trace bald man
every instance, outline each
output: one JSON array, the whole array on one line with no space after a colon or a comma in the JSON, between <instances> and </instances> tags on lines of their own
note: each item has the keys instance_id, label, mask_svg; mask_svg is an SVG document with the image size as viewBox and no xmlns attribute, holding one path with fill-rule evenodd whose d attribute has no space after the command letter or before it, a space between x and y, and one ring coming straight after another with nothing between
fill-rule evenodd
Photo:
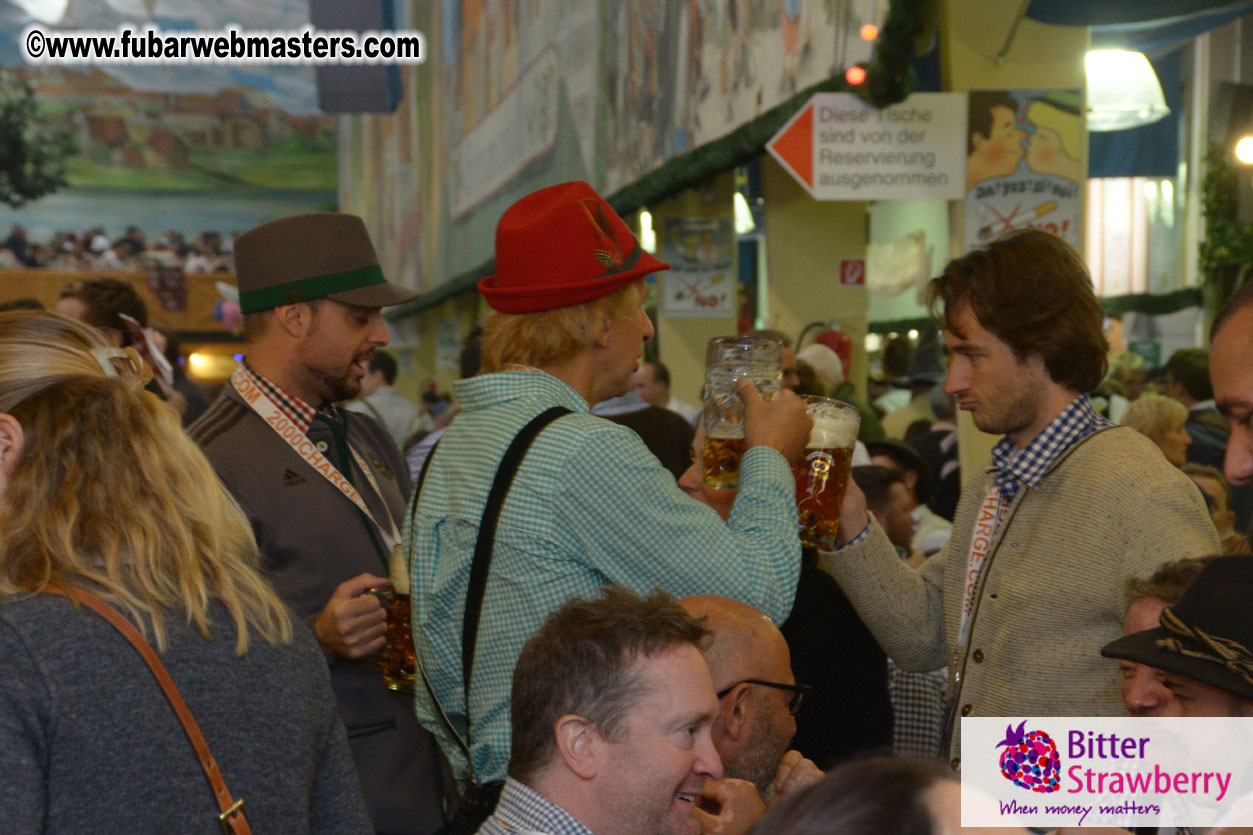
<instances>
[{"instance_id":1,"label":"bald man","mask_svg":"<svg viewBox=\"0 0 1253 835\"><path fill-rule=\"evenodd\" d=\"M712 731L714 744L723 763L724 775L755 783L764 801L770 803L819 779L824 775L813 762L786 748L797 730L794 717L808 688L797 684L791 670L789 648L780 630L760 611L739 601L715 595L695 595L679 602L695 618L705 618L705 625L714 635L704 652L720 700Z\"/></svg>"}]
</instances>

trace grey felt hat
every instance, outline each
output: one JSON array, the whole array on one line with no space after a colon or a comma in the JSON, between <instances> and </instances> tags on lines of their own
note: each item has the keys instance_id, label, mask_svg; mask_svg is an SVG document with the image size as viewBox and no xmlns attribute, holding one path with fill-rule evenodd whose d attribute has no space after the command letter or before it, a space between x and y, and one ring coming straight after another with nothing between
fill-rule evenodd
<instances>
[{"instance_id":1,"label":"grey felt hat","mask_svg":"<svg viewBox=\"0 0 1253 835\"><path fill-rule=\"evenodd\" d=\"M1159 627L1127 635L1104 646L1101 651L1102 656L1133 661L1211 686L1246 700L1253 701L1253 609L1253 554L1221 556L1206 565L1174 606L1167 606L1162 613Z\"/></svg>"},{"instance_id":2,"label":"grey felt hat","mask_svg":"<svg viewBox=\"0 0 1253 835\"><path fill-rule=\"evenodd\" d=\"M234 258L242 313L248 314L302 301L325 298L368 308L377 308L404 303L418 297L417 292L390 283L385 279L375 250L362 219L354 215L338 213L308 213L289 216L264 223L239 236L234 243Z\"/></svg>"}]
</instances>

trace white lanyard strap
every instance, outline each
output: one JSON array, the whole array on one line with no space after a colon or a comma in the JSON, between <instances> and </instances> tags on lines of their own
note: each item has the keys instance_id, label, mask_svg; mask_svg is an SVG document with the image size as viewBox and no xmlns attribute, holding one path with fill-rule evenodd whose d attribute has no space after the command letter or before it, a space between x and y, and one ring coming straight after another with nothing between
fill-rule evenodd
<instances>
[{"instance_id":1,"label":"white lanyard strap","mask_svg":"<svg viewBox=\"0 0 1253 835\"><path fill-rule=\"evenodd\" d=\"M387 515L390 528L390 532L379 526L380 531L384 536L385 540L390 539L388 545L389 549L400 543L400 535L392 513L384 497L381 489L371 469L351 444L345 441L350 453L353 457L358 469L363 473L378 497Z\"/></svg>"},{"instance_id":2,"label":"white lanyard strap","mask_svg":"<svg viewBox=\"0 0 1253 835\"><path fill-rule=\"evenodd\" d=\"M1002 498L995 482L992 482L979 512L973 530L968 557L958 642L963 651L969 644L974 609L986 561L990 553L992 545L1008 513L1010 503Z\"/></svg>"},{"instance_id":3,"label":"white lanyard strap","mask_svg":"<svg viewBox=\"0 0 1253 835\"><path fill-rule=\"evenodd\" d=\"M321 452L300 427L287 417L264 391L238 366L231 378L231 384L251 408L310 466L357 506L376 527L384 539L387 551L391 552L399 545L400 535L382 492L370 469L353 448L349 445L350 453L378 496L388 516L389 528L384 528L377 520L357 490Z\"/></svg>"}]
</instances>

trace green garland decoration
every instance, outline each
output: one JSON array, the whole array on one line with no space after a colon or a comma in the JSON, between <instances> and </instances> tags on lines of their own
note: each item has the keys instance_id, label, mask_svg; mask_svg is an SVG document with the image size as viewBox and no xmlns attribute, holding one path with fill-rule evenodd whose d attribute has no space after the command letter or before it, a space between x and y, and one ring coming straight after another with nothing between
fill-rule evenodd
<instances>
[{"instance_id":1,"label":"green garland decoration","mask_svg":"<svg viewBox=\"0 0 1253 835\"><path fill-rule=\"evenodd\" d=\"M1118 318L1130 312L1144 313L1150 315L1165 315L1190 307L1203 305L1203 294L1200 288L1187 288L1163 294L1136 294L1099 298L1100 307L1107 316ZM868 332L884 334L906 332L912 329L921 330L932 322L927 316L868 322Z\"/></svg>"},{"instance_id":2,"label":"green garland decoration","mask_svg":"<svg viewBox=\"0 0 1253 835\"><path fill-rule=\"evenodd\" d=\"M914 41L922 29L927 0L891 0L888 15L877 39L873 58L865 64L866 78L861 85L850 85L842 73L798 92L782 103L723 137L670 160L642 178L606 198L617 212L626 215L760 156L768 141L818 92L853 92L878 109L903 101L916 87L916 76L912 64L915 53ZM459 274L412 302L390 309L385 316L390 320L397 320L434 307L465 292L474 290L478 280L495 272L494 259L477 267Z\"/></svg>"},{"instance_id":3,"label":"green garland decoration","mask_svg":"<svg viewBox=\"0 0 1253 835\"><path fill-rule=\"evenodd\" d=\"M1229 153L1223 146L1213 145L1205 157L1206 169L1201 185L1205 235L1199 246L1199 267L1207 321L1211 320L1231 296L1247 279L1246 272L1253 263L1253 226L1240 224L1239 219L1237 169L1232 163Z\"/></svg>"}]
</instances>

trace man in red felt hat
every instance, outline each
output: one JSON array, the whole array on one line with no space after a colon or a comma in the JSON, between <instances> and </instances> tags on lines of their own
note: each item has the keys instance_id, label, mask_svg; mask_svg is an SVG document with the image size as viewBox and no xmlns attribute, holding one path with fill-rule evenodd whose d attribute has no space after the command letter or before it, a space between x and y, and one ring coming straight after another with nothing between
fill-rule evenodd
<instances>
[{"instance_id":1,"label":"man in red felt hat","mask_svg":"<svg viewBox=\"0 0 1253 835\"><path fill-rule=\"evenodd\" d=\"M595 597L605 585L620 585L642 592L658 586L678 597L709 592L742 600L782 623L791 607L801 560L790 461L802 454L811 423L802 402L789 391L773 402L763 401L748 380L740 380L747 413L739 492L728 526L707 506L688 498L633 431L589 414L590 405L629 391L644 341L655 332L642 307L647 274L670 268L647 253L607 202L584 182L546 187L507 209L496 230L496 273L478 284L493 311L485 322L482 346L483 374L454 384L462 410L431 456L411 508L406 546L411 567L415 637L427 680L416 688L418 717L436 736L462 782L488 789L470 794L491 797L490 784L504 779L510 748L509 686L519 650L548 614L572 596ZM506 452L521 431L553 406L563 409L524 450L511 482ZM489 490L505 496L492 537ZM471 573L487 577L481 598L471 587ZM464 680L465 660L470 659L471 686ZM483 555L473 573L475 548Z\"/></svg>"}]
</instances>

